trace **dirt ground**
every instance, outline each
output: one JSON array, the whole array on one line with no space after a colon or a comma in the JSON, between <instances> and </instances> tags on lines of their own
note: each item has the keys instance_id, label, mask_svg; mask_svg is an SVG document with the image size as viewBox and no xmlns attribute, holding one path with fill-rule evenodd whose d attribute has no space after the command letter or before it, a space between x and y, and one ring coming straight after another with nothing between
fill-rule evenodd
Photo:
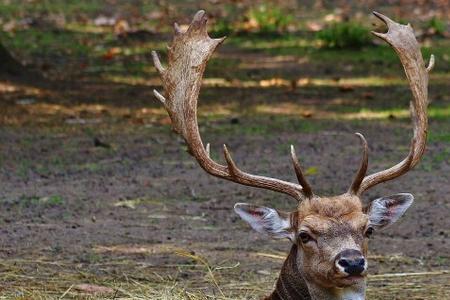
<instances>
[{"instance_id":1,"label":"dirt ground","mask_svg":"<svg viewBox=\"0 0 450 300\"><path fill-rule=\"evenodd\" d=\"M183 141L171 131L168 118L150 92L160 86L153 69L144 82L119 82L76 73L70 65L66 79L36 82L0 80L0 299L108 298L127 299L256 299L270 292L290 246L288 241L271 241L252 231L232 210L235 202L250 202L289 211L296 206L291 199L271 192L244 187L214 178L204 173L187 153ZM294 55L279 55L225 44L214 59L200 96L200 126L204 141L211 143L212 156L222 162L221 145L226 143L232 151L234 159L246 171L294 181L295 175L289 160L289 145L294 144L315 190L320 195L338 194L346 191L358 165L360 148L354 132L363 132L370 144L370 172L380 170L396 163L407 154L411 133L411 125L406 110L410 95L398 63L365 66L357 63L351 68L343 68L344 62L331 65L317 61L305 61ZM385 231L376 234L370 242L369 299L450 299L450 143L448 61L438 62L437 72L430 80L431 117L429 141L424 159L418 167L401 178L378 186L365 195L365 200L401 192L411 192L416 201L400 221ZM110 288L101 297L88 292L79 284L89 284Z\"/></svg>"}]
</instances>

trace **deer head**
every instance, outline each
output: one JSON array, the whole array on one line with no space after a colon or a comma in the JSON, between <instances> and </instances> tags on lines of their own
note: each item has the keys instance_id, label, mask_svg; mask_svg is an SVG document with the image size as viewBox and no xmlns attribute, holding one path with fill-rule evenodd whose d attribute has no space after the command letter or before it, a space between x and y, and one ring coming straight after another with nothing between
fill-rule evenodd
<instances>
[{"instance_id":1,"label":"deer head","mask_svg":"<svg viewBox=\"0 0 450 300\"><path fill-rule=\"evenodd\" d=\"M223 149L226 165L221 164L210 158L210 144L204 145L200 135L197 120L197 101L206 64L216 48L225 38L213 39L208 36L206 28L207 19L204 11L198 11L188 29L183 33L175 23L175 36L168 50L168 68L163 67L156 52L152 52L154 64L162 79L164 96L155 90L154 94L163 103L171 118L174 131L183 137L191 154L205 171L214 176L245 185L267 189L289 195L297 201L297 208L288 214L271 208L239 203L234 208L237 214L255 230L274 238L288 238L294 245L283 267L277 287L270 299L279 299L301 297L308 299L363 299L367 269L367 256L368 239L373 232L382 229L396 221L413 202L412 194L402 193L373 200L367 207L361 202L363 192L380 183L397 178L412 169L419 161L424 153L427 133L427 97L428 75L434 64L433 55L427 68L426 68L411 26L398 24L382 14L373 13L389 27L387 33L372 33L391 45L398 55L406 73L413 96L410 107L413 124L413 133L409 153L405 159L390 168L367 176L368 160L368 145L363 135L357 133L363 148L361 163L354 179L347 192L339 196L327 197L316 196L303 174L293 146L291 146L291 159L299 184L268 177L250 174L238 168L224 144Z\"/></svg>"}]
</instances>

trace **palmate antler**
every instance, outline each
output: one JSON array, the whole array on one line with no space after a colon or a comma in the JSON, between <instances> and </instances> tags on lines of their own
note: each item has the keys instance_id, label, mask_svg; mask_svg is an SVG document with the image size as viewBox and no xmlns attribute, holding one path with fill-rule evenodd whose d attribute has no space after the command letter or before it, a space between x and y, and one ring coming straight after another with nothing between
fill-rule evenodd
<instances>
[{"instance_id":1,"label":"palmate antler","mask_svg":"<svg viewBox=\"0 0 450 300\"><path fill-rule=\"evenodd\" d=\"M212 175L245 185L267 189L290 195L298 200L312 196L311 190L305 179L293 152L294 165L296 173L302 185L297 184L269 177L253 175L240 170L233 161L225 144L223 150L227 165L221 165L210 158L209 149L209 143L205 148L200 135L197 120L197 101L201 85L202 78L207 62L216 48L225 38L213 39L208 36L206 28L207 18L204 11L198 11L186 32L181 32L177 24L175 24L175 35L172 43L168 51L168 65L167 70L163 67L155 51L152 52L154 63L162 79L165 97L155 90L154 94L164 105L172 121L173 129L185 139L190 152L204 170Z\"/></svg>"},{"instance_id":2,"label":"palmate antler","mask_svg":"<svg viewBox=\"0 0 450 300\"><path fill-rule=\"evenodd\" d=\"M414 32L410 24L404 25L395 22L389 18L377 12L373 12L375 16L384 22L389 30L385 33L371 32L375 35L386 41L396 52L399 57L405 71L413 96L410 106L411 116L413 124L413 136L411 142L410 151L407 157L399 163L387 169L365 177L365 172L360 172L355 180L360 181L360 184L353 184L349 192L360 195L368 189L380 183L394 179L404 174L417 165L424 153L426 144L428 121L427 113L428 99L428 74L434 66L434 56L431 55L428 67L425 67L419 45L414 35Z\"/></svg>"},{"instance_id":3,"label":"palmate antler","mask_svg":"<svg viewBox=\"0 0 450 300\"><path fill-rule=\"evenodd\" d=\"M291 155L296 175L300 184L293 183L269 177L253 175L240 170L233 161L227 148L224 144L224 154L227 165L219 164L210 158L209 144L205 147L200 136L197 119L197 103L203 75L207 63L216 48L225 38L213 39L208 36L206 28L207 19L204 11L198 11L186 32L181 32L179 26L175 24L175 35L172 43L168 50L168 65L167 69L163 67L156 52L152 52L154 64L162 79L165 96L154 90L154 94L164 105L172 121L173 129L185 139L191 154L205 171L215 176L245 185L272 190L289 195L298 200L315 197L302 171L293 146L291 146ZM414 129L414 134L409 155L403 161L388 169L365 177L368 165L368 148L366 140L361 134L357 134L363 144L364 150L360 167L348 193L360 196L365 190L378 184L400 176L408 171L416 165L424 153L427 131L427 119L426 110L428 102L427 97L428 72L432 69L435 57L431 57L429 66L425 68L418 44L410 25L401 25L378 13L374 12L376 16L385 22L389 29L386 34L378 33L373 33L388 42L392 46L399 56L410 84L414 99L411 103L411 112Z\"/></svg>"}]
</instances>

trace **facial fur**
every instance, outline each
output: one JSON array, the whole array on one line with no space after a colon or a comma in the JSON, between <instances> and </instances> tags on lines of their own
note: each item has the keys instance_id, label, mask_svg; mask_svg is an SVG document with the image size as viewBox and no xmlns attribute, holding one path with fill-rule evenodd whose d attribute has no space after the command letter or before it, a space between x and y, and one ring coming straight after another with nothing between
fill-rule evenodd
<instances>
[{"instance_id":1,"label":"facial fur","mask_svg":"<svg viewBox=\"0 0 450 300\"><path fill-rule=\"evenodd\" d=\"M299 245L299 267L308 279L324 287L342 287L354 284L363 279L366 275L367 263L365 263L364 271L358 276L350 276L340 268L336 266L336 259L340 253L346 250L358 251L365 260L367 252L367 238L365 235L369 220L368 216L362 212L361 201L356 197L346 195L330 198L316 198L301 203L298 209L298 213L293 215L298 217L298 226L296 243Z\"/></svg>"}]
</instances>

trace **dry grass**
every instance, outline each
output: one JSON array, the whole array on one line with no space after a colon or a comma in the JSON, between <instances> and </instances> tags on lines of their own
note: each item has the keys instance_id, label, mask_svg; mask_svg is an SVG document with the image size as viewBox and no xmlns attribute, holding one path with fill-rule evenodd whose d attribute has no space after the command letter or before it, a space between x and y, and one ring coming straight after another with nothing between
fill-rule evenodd
<instances>
[{"instance_id":1,"label":"dry grass","mask_svg":"<svg viewBox=\"0 0 450 300\"><path fill-rule=\"evenodd\" d=\"M239 264L228 266L213 266L203 257L184 250L178 250L173 254L188 259L192 264L165 265L161 266L151 266L126 260L114 262L85 264L77 264L61 261L54 262L42 260L5 260L0 265L0 276L2 283L0 290L0 299L148 299L157 300L250 299L259 299L270 290L275 280L276 274L263 276L256 274L245 276L246 280L239 280L244 271ZM450 273L447 269L427 272L378 274L370 276L369 281L368 299L450 299ZM80 288L80 284L89 284L94 287L107 289L107 293L100 293L88 292ZM280 260L282 256L259 253L255 255ZM391 258L380 258L387 261Z\"/></svg>"}]
</instances>

